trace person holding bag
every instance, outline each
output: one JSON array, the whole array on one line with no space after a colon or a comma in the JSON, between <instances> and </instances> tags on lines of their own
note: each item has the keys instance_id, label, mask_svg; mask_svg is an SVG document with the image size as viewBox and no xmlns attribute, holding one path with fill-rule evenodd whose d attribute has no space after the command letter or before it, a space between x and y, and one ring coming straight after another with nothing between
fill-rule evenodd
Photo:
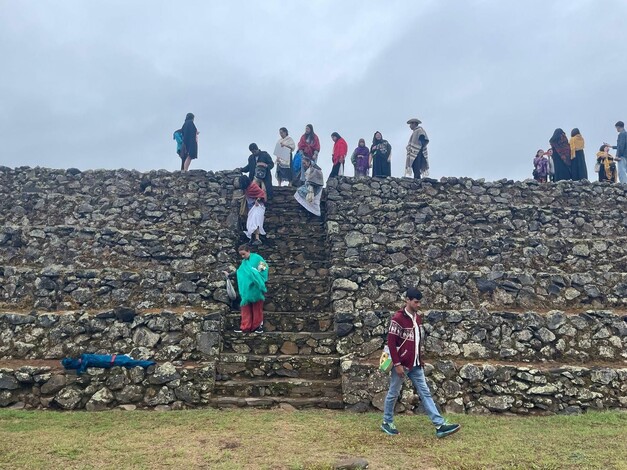
<instances>
[{"instance_id":1,"label":"person holding bag","mask_svg":"<svg viewBox=\"0 0 627 470\"><path fill-rule=\"evenodd\" d=\"M271 171L274 166L274 162L268 153L259 149L256 143L250 143L249 148L251 154L248 158L248 164L244 167L235 170L243 173L248 172L251 181L257 181L260 186L266 193L268 202L270 200L273 194L272 187L272 176Z\"/></svg>"},{"instance_id":2,"label":"person holding bag","mask_svg":"<svg viewBox=\"0 0 627 470\"><path fill-rule=\"evenodd\" d=\"M420 397L424 409L429 418L436 428L436 437L443 438L456 432L462 427L458 424L449 424L441 415L432 397L431 392L425 380L424 365L421 353L422 341L422 335L421 330L422 318L418 311L423 294L417 288L409 288L406 293L406 306L395 313L390 323L387 344L392 361L392 368L390 372L390 384L388 393L385 400L383 422L380 430L390 435L398 435L399 432L393 422L394 408L406 376L410 379Z\"/></svg>"}]
</instances>

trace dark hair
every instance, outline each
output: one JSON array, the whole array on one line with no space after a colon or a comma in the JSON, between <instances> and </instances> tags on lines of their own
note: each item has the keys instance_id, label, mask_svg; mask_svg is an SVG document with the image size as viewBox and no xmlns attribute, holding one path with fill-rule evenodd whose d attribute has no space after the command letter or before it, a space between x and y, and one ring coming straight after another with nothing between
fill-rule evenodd
<instances>
[{"instance_id":1,"label":"dark hair","mask_svg":"<svg viewBox=\"0 0 627 470\"><path fill-rule=\"evenodd\" d=\"M258 147L256 143L251 143L249 146L249 150L252 152L256 151L257 149L258 151Z\"/></svg>"},{"instance_id":2,"label":"dark hair","mask_svg":"<svg viewBox=\"0 0 627 470\"><path fill-rule=\"evenodd\" d=\"M537 157L540 153L541 151L543 155L544 154L544 150L542 149L540 149L537 151L535 156Z\"/></svg>"},{"instance_id":3,"label":"dark hair","mask_svg":"<svg viewBox=\"0 0 627 470\"><path fill-rule=\"evenodd\" d=\"M376 135L377 133L381 134L381 140L383 140L382 133L380 131L376 131L373 135L373 142L372 140L373 146L376 142L377 144Z\"/></svg>"},{"instance_id":4,"label":"dark hair","mask_svg":"<svg viewBox=\"0 0 627 470\"><path fill-rule=\"evenodd\" d=\"M556 128L558 129L555 129L554 133L550 140L550 142L555 142L559 141L560 137L564 134L565 134L563 130L560 128Z\"/></svg>"},{"instance_id":5,"label":"dark hair","mask_svg":"<svg viewBox=\"0 0 627 470\"><path fill-rule=\"evenodd\" d=\"M606 147L607 147L609 146L604 144L602 145L601 146L599 150L600 152L604 152Z\"/></svg>"},{"instance_id":6,"label":"dark hair","mask_svg":"<svg viewBox=\"0 0 627 470\"><path fill-rule=\"evenodd\" d=\"M246 244L243 244L238 247L238 252L243 251L247 252L251 252L251 250L250 245Z\"/></svg>"},{"instance_id":7,"label":"dark hair","mask_svg":"<svg viewBox=\"0 0 627 470\"><path fill-rule=\"evenodd\" d=\"M331 137L334 137L339 140L342 137L338 134L340 133L334 132L331 135Z\"/></svg>"},{"instance_id":8,"label":"dark hair","mask_svg":"<svg viewBox=\"0 0 627 470\"><path fill-rule=\"evenodd\" d=\"M187 113L185 120L193 120L195 117L193 113Z\"/></svg>"},{"instance_id":9,"label":"dark hair","mask_svg":"<svg viewBox=\"0 0 627 470\"><path fill-rule=\"evenodd\" d=\"M406 298L413 300L411 299L421 300L423 296L420 290L416 288L409 288L406 293Z\"/></svg>"},{"instance_id":10,"label":"dark hair","mask_svg":"<svg viewBox=\"0 0 627 470\"><path fill-rule=\"evenodd\" d=\"M245 190L250 186L251 182L250 178L248 177L249 176L243 175L238 178L239 182L239 189L244 190Z\"/></svg>"},{"instance_id":11,"label":"dark hair","mask_svg":"<svg viewBox=\"0 0 627 470\"><path fill-rule=\"evenodd\" d=\"M573 137L579 134L580 134L580 132L578 128L573 128L575 129L572 129L571 133L571 137Z\"/></svg>"},{"instance_id":12,"label":"dark hair","mask_svg":"<svg viewBox=\"0 0 627 470\"><path fill-rule=\"evenodd\" d=\"M281 132L281 131L285 132L286 135L289 135L289 133L287 129L288 128L282 127L278 130Z\"/></svg>"},{"instance_id":13,"label":"dark hair","mask_svg":"<svg viewBox=\"0 0 627 470\"><path fill-rule=\"evenodd\" d=\"M314 141L315 139L315 132L312 124L307 124L306 127L309 127L311 130L310 134L306 137L306 141L310 143Z\"/></svg>"},{"instance_id":14,"label":"dark hair","mask_svg":"<svg viewBox=\"0 0 627 470\"><path fill-rule=\"evenodd\" d=\"M619 127L624 128L625 126L624 122L622 121L618 121L615 125L615 127Z\"/></svg>"}]
</instances>

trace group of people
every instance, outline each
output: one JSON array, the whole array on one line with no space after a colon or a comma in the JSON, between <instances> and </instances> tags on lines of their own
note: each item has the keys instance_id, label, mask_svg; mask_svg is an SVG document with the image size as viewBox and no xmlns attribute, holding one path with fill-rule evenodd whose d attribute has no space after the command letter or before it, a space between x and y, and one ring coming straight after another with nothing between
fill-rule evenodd
<instances>
[{"instance_id":1,"label":"group of people","mask_svg":"<svg viewBox=\"0 0 627 470\"><path fill-rule=\"evenodd\" d=\"M543 183L550 181L575 180L589 179L584 151L585 142L578 128L572 129L570 141L563 130L558 127L549 141L551 147L546 151L539 149L534 157L533 162L534 167L533 174L534 179ZM604 142L596 154L596 160L594 169L598 174L598 181L613 183L619 182L627 184L627 132L623 121L618 121L615 125L618 135L617 146L612 146ZM615 157L609 152L613 149L617 151Z\"/></svg>"}]
</instances>

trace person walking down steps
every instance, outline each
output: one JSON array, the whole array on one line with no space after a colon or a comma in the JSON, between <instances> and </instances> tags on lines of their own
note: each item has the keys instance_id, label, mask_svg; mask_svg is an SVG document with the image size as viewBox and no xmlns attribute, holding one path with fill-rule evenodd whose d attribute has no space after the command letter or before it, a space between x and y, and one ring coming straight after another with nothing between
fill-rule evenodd
<instances>
[{"instance_id":1,"label":"person walking down steps","mask_svg":"<svg viewBox=\"0 0 627 470\"><path fill-rule=\"evenodd\" d=\"M269 276L268 272L269 268L267 263L258 253L251 253L250 245L241 245L238 249L242 261L235 274L237 281L237 285L241 300L240 305L241 319L240 328L235 330L236 333L243 332L248 333L252 332L259 333L263 333L263 306L267 289L266 285ZM224 274L232 278L234 273L229 273L225 270Z\"/></svg>"},{"instance_id":2,"label":"person walking down steps","mask_svg":"<svg viewBox=\"0 0 627 470\"><path fill-rule=\"evenodd\" d=\"M417 288L409 288L406 293L406 304L404 308L396 312L391 319L387 341L393 365L391 370L389 390L385 400L383 422L380 429L390 435L400 434L394 423L394 409L405 378L409 378L419 395L423 406L426 413L436 429L436 437L443 438L456 432L462 427L458 424L450 424L443 418L434 402L429 388L425 379L423 358L421 354L422 342L421 328L422 318L418 311L423 294Z\"/></svg>"}]
</instances>

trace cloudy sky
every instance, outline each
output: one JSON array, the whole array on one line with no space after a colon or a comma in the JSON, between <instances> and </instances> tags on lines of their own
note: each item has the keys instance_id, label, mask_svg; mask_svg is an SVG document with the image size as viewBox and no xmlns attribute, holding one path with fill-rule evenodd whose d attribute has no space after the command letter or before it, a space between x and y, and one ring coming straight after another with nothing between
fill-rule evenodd
<instances>
[{"instance_id":1,"label":"cloudy sky","mask_svg":"<svg viewBox=\"0 0 627 470\"><path fill-rule=\"evenodd\" d=\"M535 150L546 147L554 129L579 127L587 142L588 171L592 171L594 155L604 140L616 142L615 121L627 119L627 0L527 0L520 2L497 0L309 0L218 1L106 0L0 0L0 111L1 165L92 168L179 169L172 132L181 126L186 112L194 112L199 132L199 157L191 167L216 170L245 165L250 141L271 153L282 125L297 139L307 123L312 123L322 142L321 167L329 172L333 130L345 137L352 151L361 136L370 142L374 131L380 130L393 147L393 175L402 176L405 150L410 131L405 123L411 116L420 118L430 138L431 177L464 176L490 179L530 177Z\"/></svg>"}]
</instances>

